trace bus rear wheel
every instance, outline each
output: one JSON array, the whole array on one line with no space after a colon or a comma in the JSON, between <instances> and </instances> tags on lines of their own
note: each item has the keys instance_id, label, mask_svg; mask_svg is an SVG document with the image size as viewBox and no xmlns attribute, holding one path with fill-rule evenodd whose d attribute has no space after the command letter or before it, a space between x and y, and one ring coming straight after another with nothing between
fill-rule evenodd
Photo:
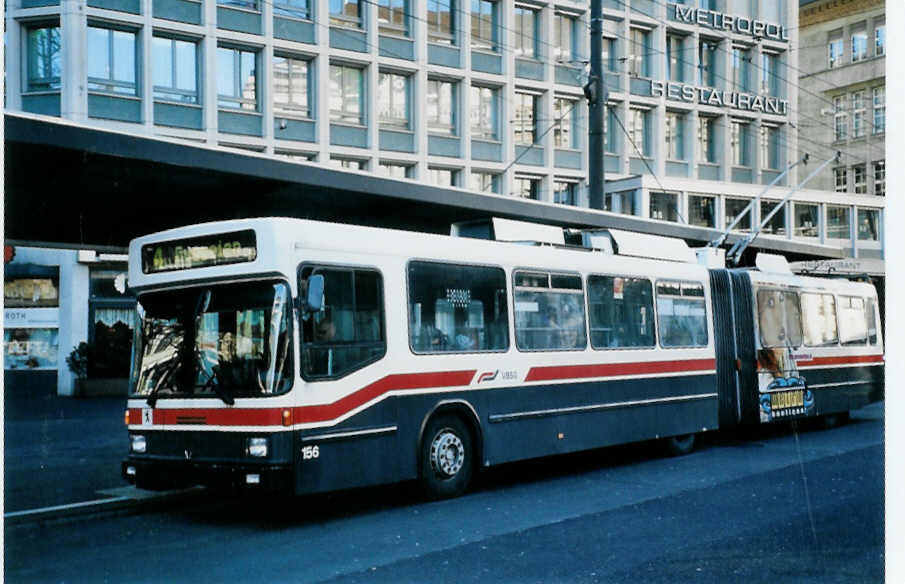
<instances>
[{"instance_id":1,"label":"bus rear wheel","mask_svg":"<svg viewBox=\"0 0 905 584\"><path fill-rule=\"evenodd\" d=\"M696 438L696 434L689 434L669 437L665 441L665 446L667 453L671 456L682 456L691 453L694 449Z\"/></svg>"},{"instance_id":2,"label":"bus rear wheel","mask_svg":"<svg viewBox=\"0 0 905 584\"><path fill-rule=\"evenodd\" d=\"M460 418L450 415L440 415L431 419L428 423L423 436L420 455L421 469L421 482L428 499L438 499L454 497L463 493L470 483L473 470L474 447L472 437L466 425Z\"/></svg>"}]
</instances>

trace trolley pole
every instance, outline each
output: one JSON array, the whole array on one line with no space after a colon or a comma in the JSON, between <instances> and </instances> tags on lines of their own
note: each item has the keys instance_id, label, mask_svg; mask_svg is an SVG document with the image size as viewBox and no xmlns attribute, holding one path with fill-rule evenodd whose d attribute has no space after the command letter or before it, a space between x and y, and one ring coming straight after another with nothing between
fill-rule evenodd
<instances>
[{"instance_id":1,"label":"trolley pole","mask_svg":"<svg viewBox=\"0 0 905 584\"><path fill-rule=\"evenodd\" d=\"M590 0L590 75L584 90L589 106L588 180L589 192L589 208L594 209L603 209L604 202L603 141L604 137L604 110L606 103L602 66L602 34L603 30L602 9L602 0Z\"/></svg>"}]
</instances>

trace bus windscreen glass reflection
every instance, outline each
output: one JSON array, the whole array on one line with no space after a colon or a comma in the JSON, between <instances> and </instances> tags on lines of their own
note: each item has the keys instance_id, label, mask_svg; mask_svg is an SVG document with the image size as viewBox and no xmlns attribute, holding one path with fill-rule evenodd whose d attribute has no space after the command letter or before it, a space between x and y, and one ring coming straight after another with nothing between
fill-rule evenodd
<instances>
[{"instance_id":1,"label":"bus windscreen glass reflection","mask_svg":"<svg viewBox=\"0 0 905 584\"><path fill-rule=\"evenodd\" d=\"M229 403L234 397L250 397L283 393L289 390L293 379L290 320L290 291L283 282L249 282L144 294L139 299L139 321L136 332L131 389L132 395L161 398L170 397L219 397Z\"/></svg>"}]
</instances>

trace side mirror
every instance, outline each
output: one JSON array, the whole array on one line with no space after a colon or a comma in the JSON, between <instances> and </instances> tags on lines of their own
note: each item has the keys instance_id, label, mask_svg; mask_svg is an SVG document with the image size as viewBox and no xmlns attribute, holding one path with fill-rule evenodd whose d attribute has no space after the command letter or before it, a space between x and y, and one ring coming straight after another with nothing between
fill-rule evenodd
<instances>
[{"instance_id":1,"label":"side mirror","mask_svg":"<svg viewBox=\"0 0 905 584\"><path fill-rule=\"evenodd\" d=\"M318 312L322 310L324 302L324 276L320 274L315 274L308 278L307 283L307 292L305 304L305 310L309 312Z\"/></svg>"}]
</instances>

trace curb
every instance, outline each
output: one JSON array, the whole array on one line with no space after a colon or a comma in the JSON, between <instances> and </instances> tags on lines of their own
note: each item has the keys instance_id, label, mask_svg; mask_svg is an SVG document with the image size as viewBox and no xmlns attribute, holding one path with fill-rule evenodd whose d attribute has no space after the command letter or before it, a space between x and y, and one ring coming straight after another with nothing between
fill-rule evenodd
<instances>
[{"instance_id":1,"label":"curb","mask_svg":"<svg viewBox=\"0 0 905 584\"><path fill-rule=\"evenodd\" d=\"M123 487L123 488L104 490L97 493L109 495L109 498L21 511L4 513L4 524L8 527L39 524L51 524L64 523L104 516L122 516L160 509L172 504L192 498L200 494L204 489L200 487L178 490L158 492L141 490L134 487Z\"/></svg>"}]
</instances>

